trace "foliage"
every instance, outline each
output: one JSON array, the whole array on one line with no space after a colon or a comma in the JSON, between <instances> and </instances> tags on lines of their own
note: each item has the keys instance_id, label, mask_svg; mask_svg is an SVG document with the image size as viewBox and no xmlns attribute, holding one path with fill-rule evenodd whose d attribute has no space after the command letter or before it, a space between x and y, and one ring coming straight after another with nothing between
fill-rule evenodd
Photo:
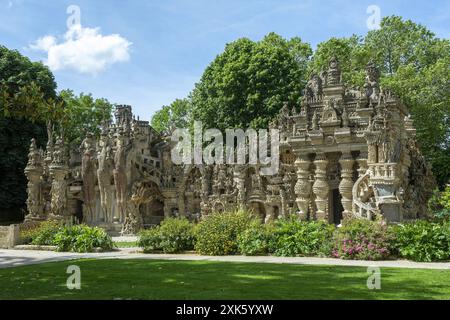
<instances>
[{"instance_id":1,"label":"foliage","mask_svg":"<svg viewBox=\"0 0 450 320\"><path fill-rule=\"evenodd\" d=\"M48 220L50 221L45 221L40 224L38 228L32 231L28 236L32 239L31 244L36 245L53 245L56 235L63 227L60 222L54 221Z\"/></svg>"},{"instance_id":2,"label":"foliage","mask_svg":"<svg viewBox=\"0 0 450 320\"><path fill-rule=\"evenodd\" d=\"M237 240L239 251L241 254L250 256L261 255L266 255L270 253L271 246L273 242L274 226L271 224L262 224L258 221L254 221L248 228L238 235Z\"/></svg>"},{"instance_id":3,"label":"foliage","mask_svg":"<svg viewBox=\"0 0 450 320\"><path fill-rule=\"evenodd\" d=\"M270 33L257 43L246 38L242 38L226 45L224 52L217 56L213 62L207 67L192 93L192 119L199 120L208 128L216 128L223 130L229 128L266 127L270 119L276 115L285 101L292 104L296 104L305 85L305 76L308 60L312 52L310 45L302 42L300 38L294 38L287 40L274 33Z\"/></svg>"},{"instance_id":4,"label":"foliage","mask_svg":"<svg viewBox=\"0 0 450 320\"><path fill-rule=\"evenodd\" d=\"M392 254L392 250L391 246L394 240L394 236L386 224L376 221L370 221L362 219L351 218L344 220L342 227L338 229L335 235L335 246L331 255L337 258L363 260L380 260L388 258Z\"/></svg>"},{"instance_id":5,"label":"foliage","mask_svg":"<svg viewBox=\"0 0 450 320\"><path fill-rule=\"evenodd\" d=\"M27 160L28 149L31 138L35 137L40 146L45 145L47 139L45 129L40 117L43 112L45 99L56 99L56 85L52 73L41 62L32 62L15 50L10 50L0 44L0 177L0 209L2 213L2 219L13 220L19 220L24 217L20 211L24 206L26 198L26 179L23 173Z\"/></svg>"},{"instance_id":6,"label":"foliage","mask_svg":"<svg viewBox=\"0 0 450 320\"><path fill-rule=\"evenodd\" d=\"M151 125L156 131L170 133L173 129L178 128L187 128L189 125L189 113L191 108L191 104L189 99L185 98L186 99L177 99L168 106L164 106L152 116Z\"/></svg>"},{"instance_id":7,"label":"foliage","mask_svg":"<svg viewBox=\"0 0 450 320\"><path fill-rule=\"evenodd\" d=\"M47 245L52 245L53 240L55 235L62 226L59 222L51 220L46 221L31 224L29 223L21 225L20 236L22 244Z\"/></svg>"},{"instance_id":8,"label":"foliage","mask_svg":"<svg viewBox=\"0 0 450 320\"><path fill-rule=\"evenodd\" d=\"M325 256L329 255L332 247L332 241L334 229L334 225L319 221L301 221L295 215L288 218L283 218L275 222L275 227L274 238L271 250L275 256Z\"/></svg>"},{"instance_id":9,"label":"foliage","mask_svg":"<svg viewBox=\"0 0 450 320\"><path fill-rule=\"evenodd\" d=\"M195 235L196 236L195 249L198 253L206 255L228 255L238 253L238 245L237 238L255 219L251 217L249 213L243 210L236 210L238 211L219 212L208 215L196 226Z\"/></svg>"},{"instance_id":10,"label":"foliage","mask_svg":"<svg viewBox=\"0 0 450 320\"><path fill-rule=\"evenodd\" d=\"M70 90L64 90L60 92L60 96L64 103L64 107L65 113L63 117L64 136L67 141L73 143L78 147L86 133L90 132L97 136L100 134L100 125L111 119L112 111L112 104L107 100L103 98L99 99L94 99L91 94L86 94L82 93L77 96Z\"/></svg>"},{"instance_id":11,"label":"foliage","mask_svg":"<svg viewBox=\"0 0 450 320\"><path fill-rule=\"evenodd\" d=\"M450 219L450 185L447 185L445 189L441 193L437 188L434 192L431 198L428 203L428 208L433 214L435 218L442 219Z\"/></svg>"},{"instance_id":12,"label":"foliage","mask_svg":"<svg viewBox=\"0 0 450 320\"><path fill-rule=\"evenodd\" d=\"M158 227L152 227L149 229L143 230L139 232L139 235L138 246L144 249L144 252L151 252L161 250L160 242L160 238L159 231Z\"/></svg>"},{"instance_id":13,"label":"foliage","mask_svg":"<svg viewBox=\"0 0 450 320\"><path fill-rule=\"evenodd\" d=\"M330 59L334 57L338 60L344 82L356 86L363 87L365 74L364 72L365 66L370 59L370 53L364 45L361 37L354 35L349 38L332 38L324 42L319 43L308 67L308 74L310 77L313 73L318 74L327 70Z\"/></svg>"},{"instance_id":14,"label":"foliage","mask_svg":"<svg viewBox=\"0 0 450 320\"><path fill-rule=\"evenodd\" d=\"M139 235L139 240L138 245L144 249L144 252L150 252L158 250L161 250L165 253L177 253L194 249L194 225L189 222L186 218L165 218L161 225L147 230L142 231Z\"/></svg>"},{"instance_id":15,"label":"foliage","mask_svg":"<svg viewBox=\"0 0 450 320\"><path fill-rule=\"evenodd\" d=\"M416 261L423 261L427 262L443 260L450 260L450 222L436 223L424 221L416 221L409 223L401 224L394 227L396 236L395 247L400 255L402 257Z\"/></svg>"},{"instance_id":16,"label":"foliage","mask_svg":"<svg viewBox=\"0 0 450 320\"><path fill-rule=\"evenodd\" d=\"M75 225L71 226L66 226L60 229L56 234L52 244L57 246L57 251L72 252L92 252L95 248L100 248L105 251L112 250L114 246L111 237L107 234L105 230L97 227L90 227L86 225Z\"/></svg>"},{"instance_id":17,"label":"foliage","mask_svg":"<svg viewBox=\"0 0 450 320\"><path fill-rule=\"evenodd\" d=\"M23 173L27 162L28 149L32 138L36 138L39 147L45 146L47 139L46 124L52 121L58 134L63 132L67 143L81 138L87 130L98 132L98 126L105 120L110 119L111 113L111 104L104 99L93 99L91 95L80 94L77 98L70 90L62 91L59 96L56 92L56 85L53 75L49 69L40 62L32 62L15 50L10 50L0 45L0 174L2 178L0 182L0 208L4 213L1 218L9 220L19 220L23 218L26 196L26 179Z\"/></svg>"}]
</instances>

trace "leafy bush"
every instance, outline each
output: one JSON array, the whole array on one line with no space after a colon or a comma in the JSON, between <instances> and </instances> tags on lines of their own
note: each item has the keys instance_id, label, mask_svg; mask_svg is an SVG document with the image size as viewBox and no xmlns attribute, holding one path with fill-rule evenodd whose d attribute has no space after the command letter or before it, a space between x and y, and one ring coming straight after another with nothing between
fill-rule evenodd
<instances>
[{"instance_id":1,"label":"leafy bush","mask_svg":"<svg viewBox=\"0 0 450 320\"><path fill-rule=\"evenodd\" d=\"M254 222L246 229L238 235L237 240L239 251L241 254L250 256L259 255L265 255L271 252L271 246L273 242L274 228L273 224L262 224L259 222Z\"/></svg>"},{"instance_id":2,"label":"leafy bush","mask_svg":"<svg viewBox=\"0 0 450 320\"><path fill-rule=\"evenodd\" d=\"M278 256L325 256L329 255L332 247L332 242L334 229L334 225L319 221L300 221L295 215L288 218L276 221L273 241L271 251Z\"/></svg>"},{"instance_id":3,"label":"leafy bush","mask_svg":"<svg viewBox=\"0 0 450 320\"><path fill-rule=\"evenodd\" d=\"M206 255L225 255L236 254L238 251L238 246L237 237L256 219L251 217L249 213L243 210L234 211L219 213L213 213L205 217L196 227L195 233L196 237L195 249L198 253Z\"/></svg>"},{"instance_id":4,"label":"leafy bush","mask_svg":"<svg viewBox=\"0 0 450 320\"><path fill-rule=\"evenodd\" d=\"M57 251L84 252L92 252L96 248L100 248L103 250L111 250L114 246L111 237L107 234L105 230L97 227L90 227L86 225L76 225L72 226L67 226L60 229L56 234L52 243L57 246Z\"/></svg>"},{"instance_id":5,"label":"leafy bush","mask_svg":"<svg viewBox=\"0 0 450 320\"><path fill-rule=\"evenodd\" d=\"M400 256L411 260L429 262L433 261L446 260L450 259L450 222L438 223L423 221L414 221L416 222L407 223L395 226L394 229L396 236L395 246Z\"/></svg>"},{"instance_id":6,"label":"leafy bush","mask_svg":"<svg viewBox=\"0 0 450 320\"><path fill-rule=\"evenodd\" d=\"M25 228L25 230L22 230L20 235L22 242L26 244L41 245L52 245L56 234L62 228L62 224L57 221L50 220L48 221L44 221L37 224L29 224Z\"/></svg>"},{"instance_id":7,"label":"leafy bush","mask_svg":"<svg viewBox=\"0 0 450 320\"><path fill-rule=\"evenodd\" d=\"M332 255L337 258L363 260L378 260L385 259L392 254L392 248L391 246L394 239L394 236L386 224L376 221L371 221L360 219L348 219L343 221L343 226L336 231L335 242L335 247L333 250Z\"/></svg>"},{"instance_id":8,"label":"leafy bush","mask_svg":"<svg viewBox=\"0 0 450 320\"><path fill-rule=\"evenodd\" d=\"M176 253L188 250L193 250L194 246L194 226L185 218L167 218L157 227L142 231L139 238L139 246L144 248L144 252L151 252L157 250L161 250L165 253Z\"/></svg>"},{"instance_id":9,"label":"leafy bush","mask_svg":"<svg viewBox=\"0 0 450 320\"><path fill-rule=\"evenodd\" d=\"M144 249L144 252L151 252L159 250L163 250L161 248L160 242L159 228L157 227L152 227L152 228L145 230L141 231L139 234L138 246Z\"/></svg>"},{"instance_id":10,"label":"leafy bush","mask_svg":"<svg viewBox=\"0 0 450 320\"><path fill-rule=\"evenodd\" d=\"M433 193L433 194L428 203L428 207L430 211L431 211L435 218L440 219L450 219L450 185L447 185L445 189L441 193L437 188Z\"/></svg>"}]
</instances>

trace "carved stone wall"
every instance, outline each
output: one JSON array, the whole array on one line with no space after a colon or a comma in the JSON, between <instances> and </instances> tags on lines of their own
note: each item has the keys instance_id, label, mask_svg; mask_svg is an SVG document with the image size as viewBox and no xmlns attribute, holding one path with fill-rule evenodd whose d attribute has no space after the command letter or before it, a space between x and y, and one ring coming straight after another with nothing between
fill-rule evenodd
<instances>
[{"instance_id":1,"label":"carved stone wall","mask_svg":"<svg viewBox=\"0 0 450 320\"><path fill-rule=\"evenodd\" d=\"M135 119L130 106L117 106L114 121L103 124L100 137L87 134L78 150L65 145L62 139L55 137L50 124L47 151L38 150L33 140L31 144L28 164L25 173L28 179L28 219L65 218L79 214L83 222L127 233L135 233L138 229L160 222L164 217L182 216L195 220L218 211L240 208L252 210L266 222L294 213L301 219L315 219L338 223L337 219L354 216L371 220L380 216L388 221L421 218L426 210L425 205L434 184L431 172L417 146L413 127L406 107L388 92L380 88L377 68L372 62L367 65L366 82L362 90L346 87L342 80L338 61L332 58L327 70L312 76L298 105L283 104L277 117L270 123L270 127L280 130L280 169L274 176L260 176L259 165L217 165L213 166L175 165L170 158L171 143L168 135L158 133L150 127L148 122Z\"/></svg>"}]
</instances>

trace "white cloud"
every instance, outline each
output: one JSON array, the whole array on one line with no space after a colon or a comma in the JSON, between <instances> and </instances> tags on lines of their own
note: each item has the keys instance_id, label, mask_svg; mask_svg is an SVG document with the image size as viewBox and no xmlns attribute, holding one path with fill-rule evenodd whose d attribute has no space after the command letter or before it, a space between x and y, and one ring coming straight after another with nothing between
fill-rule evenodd
<instances>
[{"instance_id":1,"label":"white cloud","mask_svg":"<svg viewBox=\"0 0 450 320\"><path fill-rule=\"evenodd\" d=\"M46 63L52 71L67 69L76 71L82 73L96 74L106 69L108 66L118 62L127 62L130 58L129 50L132 43L118 34L102 35L99 28L84 28L80 25L74 25L65 34L60 44L55 36L48 35L40 38L29 46L33 50L43 51L47 53L47 58Z\"/></svg>"}]
</instances>

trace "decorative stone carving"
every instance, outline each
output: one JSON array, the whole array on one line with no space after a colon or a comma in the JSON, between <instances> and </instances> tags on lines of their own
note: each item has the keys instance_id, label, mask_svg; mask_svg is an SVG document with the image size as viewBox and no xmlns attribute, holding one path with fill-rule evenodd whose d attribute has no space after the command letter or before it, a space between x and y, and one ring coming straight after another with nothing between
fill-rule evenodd
<instances>
[{"instance_id":1,"label":"decorative stone carving","mask_svg":"<svg viewBox=\"0 0 450 320\"><path fill-rule=\"evenodd\" d=\"M52 179L51 190L51 209L50 218L57 220L63 220L68 219L67 214L67 184L66 177L70 169L67 166L67 161L65 147L62 138L57 138L56 142L54 146L54 150L52 158L52 162L50 166L50 174Z\"/></svg>"},{"instance_id":2,"label":"decorative stone carving","mask_svg":"<svg viewBox=\"0 0 450 320\"><path fill-rule=\"evenodd\" d=\"M299 157L295 162L295 166L297 169L297 181L295 185L296 202L300 219L305 220L307 219L309 205L311 198L311 194L312 188L311 183L309 180L311 162L306 154L305 156Z\"/></svg>"},{"instance_id":3,"label":"decorative stone carving","mask_svg":"<svg viewBox=\"0 0 450 320\"><path fill-rule=\"evenodd\" d=\"M344 152L339 160L341 167L341 181L339 185L339 191L342 197L341 202L344 209L343 213L343 217L350 216L352 212L352 199L353 177L353 168L354 160L349 152Z\"/></svg>"},{"instance_id":4,"label":"decorative stone carving","mask_svg":"<svg viewBox=\"0 0 450 320\"><path fill-rule=\"evenodd\" d=\"M80 147L80 150L82 154L82 169L81 174L83 181L83 191L85 212L84 221L88 223L92 223L95 219L95 187L97 174L95 154L96 151L92 133L88 133L86 137L83 141Z\"/></svg>"},{"instance_id":5,"label":"decorative stone carving","mask_svg":"<svg viewBox=\"0 0 450 320\"><path fill-rule=\"evenodd\" d=\"M125 137L123 131L118 133L116 151L114 157L114 169L113 171L116 194L117 210L117 216L113 218L115 221L124 222L126 216L127 202L127 187L126 160L126 154Z\"/></svg>"},{"instance_id":6,"label":"decorative stone carving","mask_svg":"<svg viewBox=\"0 0 450 320\"><path fill-rule=\"evenodd\" d=\"M217 211L230 210L241 207L252 210L267 221L296 212L300 219L316 219L339 223L342 214L368 219L380 217L388 221L422 218L425 204L434 185L430 171L416 144L414 128L405 106L390 93L380 89L378 71L372 62L368 64L364 89L346 87L341 80L341 73L336 59L331 59L328 68L310 79L300 100L300 113L286 103L280 108L280 112L270 123L270 127L280 129L280 169L274 176L259 176L259 165L174 165L170 156L173 145L169 136L158 133L146 122L133 117L130 106L118 105L115 111L115 119L104 126L100 138L89 134L83 141L81 148L64 144L62 139L53 139L53 125L48 124L49 138L46 153L37 150L33 142L30 148L30 158L25 173L28 179L28 220L51 217L65 219L71 216L81 217L91 225L99 225L113 232L134 233L141 228L157 224L167 216L184 216L194 221ZM71 151L68 159L66 149Z\"/></svg>"},{"instance_id":7,"label":"decorative stone carving","mask_svg":"<svg viewBox=\"0 0 450 320\"><path fill-rule=\"evenodd\" d=\"M316 207L317 205L316 219L321 220L328 221L328 199L329 187L327 179L327 167L328 161L324 154L317 154L314 164L316 168L315 173L315 181L313 185L313 191L316 197L315 201Z\"/></svg>"},{"instance_id":8,"label":"decorative stone carving","mask_svg":"<svg viewBox=\"0 0 450 320\"><path fill-rule=\"evenodd\" d=\"M25 171L28 180L27 189L28 196L26 205L27 203L28 214L25 219L28 220L39 220L43 219L42 215L43 213L43 201L41 191L41 176L43 173L42 159L42 155L37 148L35 139L32 139L31 142L30 149L29 147L28 162Z\"/></svg>"},{"instance_id":9,"label":"decorative stone carving","mask_svg":"<svg viewBox=\"0 0 450 320\"><path fill-rule=\"evenodd\" d=\"M329 67L327 73L327 80L326 82L328 86L337 85L341 83L341 74L338 63L337 59L334 57L330 60Z\"/></svg>"},{"instance_id":10,"label":"decorative stone carving","mask_svg":"<svg viewBox=\"0 0 450 320\"><path fill-rule=\"evenodd\" d=\"M111 193L113 192L111 183L112 171L114 167L113 158L114 157L112 148L110 143L110 139L108 135L107 131L103 130L100 142L100 151L98 157L98 168L97 173L101 207L102 211L102 215L101 219L106 222L113 222L112 210L111 207L113 198Z\"/></svg>"}]
</instances>

